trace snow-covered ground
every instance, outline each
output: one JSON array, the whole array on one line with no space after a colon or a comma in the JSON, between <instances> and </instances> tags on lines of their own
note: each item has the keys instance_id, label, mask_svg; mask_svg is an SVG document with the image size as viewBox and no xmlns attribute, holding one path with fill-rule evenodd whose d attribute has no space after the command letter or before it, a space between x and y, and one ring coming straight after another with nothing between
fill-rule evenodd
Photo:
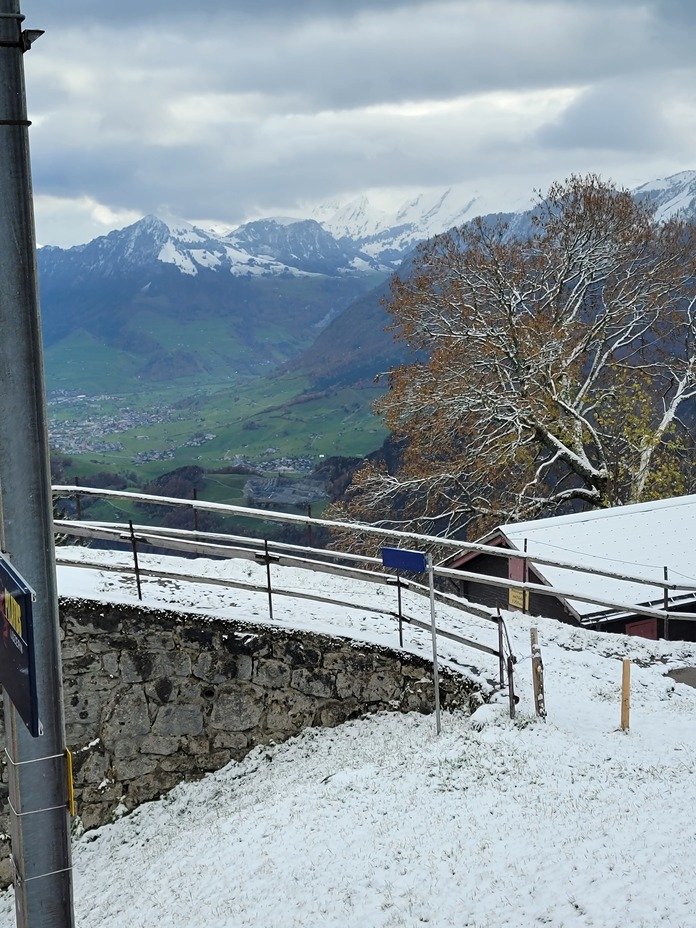
<instances>
[{"instance_id":1,"label":"snow-covered ground","mask_svg":"<svg viewBox=\"0 0 696 928\"><path fill-rule=\"evenodd\" d=\"M327 730L310 730L285 744L262 748L197 783L184 785L109 826L83 835L74 846L76 913L79 928L203 928L322 926L377 928L392 926L574 926L696 926L696 832L689 820L696 803L696 691L665 676L667 669L696 665L696 646L597 634L515 614L508 619L516 653L521 700L516 721L509 720L504 703L481 708L474 716L443 714L443 733L436 737L432 717L386 714ZM275 597L273 621L397 644L394 618L365 608L393 610L394 590L274 567L279 586L351 600L353 609ZM268 621L266 595L185 583L145 581L145 600L247 620ZM67 567L58 571L61 593L132 601L133 579ZM167 569L262 582L266 570L253 563L142 559ZM533 718L528 628L538 627L544 658L548 720ZM496 632L484 621L438 605L438 624L492 645ZM441 655L487 680L497 676L497 659L442 641ZM630 731L620 731L621 660L633 658ZM406 648L429 653L429 634L406 628ZM0 928L15 923L11 891L0 898ZM404 611L428 619L429 602L409 595ZM94 558L86 549L60 549L61 556Z\"/></svg>"}]
</instances>

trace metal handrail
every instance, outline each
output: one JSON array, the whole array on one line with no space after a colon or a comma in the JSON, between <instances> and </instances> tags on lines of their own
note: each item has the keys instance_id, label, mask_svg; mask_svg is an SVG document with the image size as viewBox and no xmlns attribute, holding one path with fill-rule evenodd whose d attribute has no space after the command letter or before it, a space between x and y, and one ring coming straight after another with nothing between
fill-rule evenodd
<instances>
[{"instance_id":1,"label":"metal handrail","mask_svg":"<svg viewBox=\"0 0 696 928\"><path fill-rule=\"evenodd\" d=\"M406 540L429 545L443 545L462 550L469 550L506 557L525 557L538 563L564 568L576 573L587 573L665 590L696 591L696 585L649 581L642 578L576 565L561 561L510 552L495 547L382 528L364 523L348 523L268 510L260 510L226 504L176 498L77 486L54 486L54 494L83 495L127 500L169 506L182 506L199 510L293 524L321 526L330 529L349 530L355 533L371 534L399 541ZM614 615L633 614L669 621L673 619L696 622L696 614L662 609L585 595L576 591L525 581L517 581L480 574L455 570L440 566L435 568L436 576L460 581L466 578L492 586L587 603L611 610ZM206 535L199 531L178 530L167 535L165 529L152 530L145 526L138 526L138 532L156 534L156 545L162 546L165 539L180 550L197 551L194 547L187 548L180 542ZM590 626L611 620L606 616L578 617L581 625ZM462 604L461 609L495 620L493 614ZM347 555L364 563L380 564L379 559L367 556ZM56 521L57 526L70 524L78 534L83 522ZM343 552L333 552L332 557L344 557ZM415 590L419 585L409 580L409 586ZM315 549L299 549L305 553ZM241 536L226 536L237 539ZM226 538L218 534L216 538ZM326 552L316 552L323 556Z\"/></svg>"},{"instance_id":2,"label":"metal handrail","mask_svg":"<svg viewBox=\"0 0 696 928\"><path fill-rule=\"evenodd\" d=\"M641 585L676 591L696 592L696 583L675 583L670 580L656 580L625 573L611 571L520 551L514 551L480 543L463 541L386 528L368 523L339 521L268 510L255 509L227 504L160 496L151 496L146 494L70 485L52 487L54 496L61 497L91 496L107 499L113 498L156 505L185 507L193 511L213 512L222 515L226 514L296 525L323 527L330 530L348 531L354 534L364 534L417 543L424 545L450 548L454 551L479 553L500 557L520 559L534 564L570 570L575 573L584 573ZM573 595L575 599L582 601L581 596Z\"/></svg>"}]
</instances>

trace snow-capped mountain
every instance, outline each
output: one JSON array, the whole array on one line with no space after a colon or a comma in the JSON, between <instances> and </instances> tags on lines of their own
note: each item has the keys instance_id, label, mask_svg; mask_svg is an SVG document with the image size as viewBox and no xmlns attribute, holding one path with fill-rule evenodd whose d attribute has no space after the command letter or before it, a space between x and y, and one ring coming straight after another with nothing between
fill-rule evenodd
<instances>
[{"instance_id":1,"label":"snow-capped mountain","mask_svg":"<svg viewBox=\"0 0 696 928\"><path fill-rule=\"evenodd\" d=\"M660 222L675 217L696 220L696 171L684 171L677 174L650 182L636 188L633 192L637 199L650 199L656 207L656 217Z\"/></svg>"},{"instance_id":2,"label":"snow-capped mountain","mask_svg":"<svg viewBox=\"0 0 696 928\"><path fill-rule=\"evenodd\" d=\"M121 275L126 268L144 267L152 261L175 266L182 275L195 276L204 271L215 271L239 277L260 277L321 275L338 276L386 275L397 268L407 253L420 242L485 212L491 212L491 201L463 189L454 187L416 195L391 211L380 209L365 196L346 202L332 201L315 208L305 217L268 217L246 223L226 233L196 226L177 218L148 216L130 226L70 249L47 247L40 250L40 262L45 273L50 274L54 265L70 265L76 273L98 271L106 276ZM526 208L527 202L516 205Z\"/></svg>"},{"instance_id":3,"label":"snow-capped mountain","mask_svg":"<svg viewBox=\"0 0 696 928\"><path fill-rule=\"evenodd\" d=\"M195 276L204 270L249 277L321 275L334 276L358 274L364 270L387 270L361 252L358 246L348 240L340 243L315 220L269 219L248 223L225 235L218 235L177 219L164 220L150 215L124 229L114 231L89 243L65 250L51 247L40 249L38 260L47 274L56 265L72 264L88 271L100 271L106 276L119 275L127 268L137 268L156 262L175 266L183 275Z\"/></svg>"},{"instance_id":4,"label":"snow-capped mountain","mask_svg":"<svg viewBox=\"0 0 696 928\"><path fill-rule=\"evenodd\" d=\"M384 340L385 315L379 301L385 290L373 292L403 261L417 243L482 214L488 216L499 203L459 186L414 196L389 211L363 197L347 202L331 202L317 208L311 216L261 218L228 232L208 230L177 219L148 216L128 227L67 250L48 246L39 250L44 341L51 346L72 338L78 352L80 331L112 347L152 359L166 356L175 323L213 326L213 317L234 320L214 348L236 358L244 344L244 359L234 361L236 369L257 370L262 363L288 363L315 343L327 357L326 344L337 337L332 324L348 311L339 341L343 353L369 366L377 343ZM677 215L696 219L696 172L688 171L638 187L634 195L654 201L659 219ZM507 216L512 234L525 234L529 225L529 203L511 201ZM183 371L211 366L213 353L201 348L201 359L178 366ZM176 350L190 347L191 336L183 334ZM380 364L389 364L388 350L382 344Z\"/></svg>"},{"instance_id":5,"label":"snow-capped mountain","mask_svg":"<svg viewBox=\"0 0 696 928\"><path fill-rule=\"evenodd\" d=\"M385 250L407 251L420 242L480 215L492 214L504 208L506 212L521 211L531 207L531 198L521 198L515 195L485 196L465 184L449 187L428 190L403 201L398 207L390 211L378 208L365 196L345 202L331 201L314 209L311 215L339 239L346 237L358 242L366 251L378 253L380 246Z\"/></svg>"},{"instance_id":6,"label":"snow-capped mountain","mask_svg":"<svg viewBox=\"0 0 696 928\"><path fill-rule=\"evenodd\" d=\"M531 198L485 196L463 185L419 193L390 211L376 206L366 195L349 201L330 201L311 209L304 217L270 217L248 222L227 233L199 228L177 218L148 216L128 227L67 250L50 247L40 249L40 261L46 274L55 264L70 264L74 271L99 270L106 276L118 276L126 268L143 267L153 261L175 266L183 275L194 276L205 270L245 277L260 277L322 275L337 277L392 272L418 243L478 216L498 212L505 203L505 213L514 219L531 208ZM639 198L654 201L660 221L674 215L696 219L696 171L687 171L639 186L633 193Z\"/></svg>"}]
</instances>

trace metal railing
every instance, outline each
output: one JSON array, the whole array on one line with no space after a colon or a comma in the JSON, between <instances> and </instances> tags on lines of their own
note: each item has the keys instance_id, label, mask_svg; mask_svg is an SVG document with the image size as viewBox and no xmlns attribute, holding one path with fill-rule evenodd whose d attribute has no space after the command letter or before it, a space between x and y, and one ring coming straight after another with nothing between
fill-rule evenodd
<instances>
[{"instance_id":1,"label":"metal railing","mask_svg":"<svg viewBox=\"0 0 696 928\"><path fill-rule=\"evenodd\" d=\"M113 523L91 523L60 519L55 521L55 531L62 534L129 545L134 554L133 567L108 563L101 559L75 561L61 557L57 548L57 565L102 570L135 575L139 598L142 598L140 578L149 577L267 593L269 600L269 618L273 620L273 596L282 596L342 606L350 606L365 611L393 616L398 622L400 633L403 623L425 630L431 629L429 624L403 612L401 590L409 590L423 597L429 596L429 588L415 581L383 572L380 558L310 548L248 537L210 533L211 541L200 540L206 533L129 524L128 529ZM397 610L338 599L317 593L285 589L272 581L271 564L348 578L397 588ZM266 565L266 585L223 578L213 578L192 572L169 572L159 568L155 570L140 566L138 555L143 546L226 559L243 559ZM492 613L468 604L452 594L435 590L435 596L438 601L465 613L496 621ZM443 628L438 628L439 635L470 648L498 656L495 648ZM354 566L357 561L375 568ZM348 566L335 562L343 559L350 561Z\"/></svg>"},{"instance_id":2,"label":"metal railing","mask_svg":"<svg viewBox=\"0 0 696 928\"><path fill-rule=\"evenodd\" d=\"M57 548L57 565L87 568L135 575L139 599L143 597L141 579L146 577L267 593L269 606L269 619L273 621L273 597L278 596L354 608L373 613L392 616L398 623L399 643L403 647L403 624L425 631L431 631L431 624L403 611L402 591L407 590L423 597L430 597L430 588L410 578L384 572L381 559L372 556L291 544L226 533L164 528L159 526L135 525L130 520L127 530L123 524L55 519L56 534L130 545L133 556L133 566L117 565L98 558L75 560L61 557ZM338 576L396 588L397 610L343 600L313 592L284 589L272 580L271 564ZM219 577L213 578L196 573L147 568L140 565L137 553L146 547L216 558L240 558L266 565L266 585ZM66 492L89 496L106 496L164 505L175 504L221 513L277 521L332 527L338 524L325 520L225 505L100 490L78 487L54 487L54 494L64 496ZM498 625L498 648L439 625L435 635L467 648L499 658L500 671L498 685L501 690L507 685L512 689L512 661L502 659L500 650L502 618L485 609L467 603L457 596L436 589L435 600L467 614L476 616ZM504 637L510 645L506 628Z\"/></svg>"},{"instance_id":3,"label":"metal railing","mask_svg":"<svg viewBox=\"0 0 696 928\"><path fill-rule=\"evenodd\" d=\"M322 528L387 539L390 543L407 543L426 548L438 547L458 552L484 554L567 570L572 573L607 578L660 590L663 594L663 604L667 604L669 593L681 592L686 597L696 596L696 582L676 582L665 579L661 582L632 574L606 570L576 563L474 542L467 542L390 529L366 523L352 523L274 511L217 503L85 487L72 485L53 487L54 495L65 498L94 497L173 507L184 507L193 512L205 512L297 526ZM676 619L696 622L696 614L588 595L575 590L447 568L440 565L435 568L436 577L457 581L474 581L490 586L555 598L591 604L612 612L611 617L593 616L580 624L595 625L627 615L639 615L664 620ZM146 543L217 556L210 546L219 539L240 541L240 537L180 530L156 529L146 526L136 526L137 534L154 539ZM300 552L313 552L314 557L348 560L381 566L379 559L342 552L321 550L288 545L282 547ZM449 605L495 621L493 611L467 603L452 595L447 601ZM56 530L80 534L79 526L85 523L59 520ZM91 523L106 530L107 523ZM409 580L409 588L416 589L419 585ZM203 533L209 541L197 541ZM123 528L110 523L111 527L123 532ZM448 594L438 593L440 600Z\"/></svg>"}]
</instances>

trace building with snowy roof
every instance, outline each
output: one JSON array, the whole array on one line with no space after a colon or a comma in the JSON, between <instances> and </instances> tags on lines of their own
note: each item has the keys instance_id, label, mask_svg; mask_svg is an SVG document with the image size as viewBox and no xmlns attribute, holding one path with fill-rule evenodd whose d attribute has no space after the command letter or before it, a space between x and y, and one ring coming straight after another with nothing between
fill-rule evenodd
<instances>
[{"instance_id":1,"label":"building with snowy roof","mask_svg":"<svg viewBox=\"0 0 696 928\"><path fill-rule=\"evenodd\" d=\"M650 638L665 637L696 640L696 623L683 619L669 619L667 630L662 619L639 614L632 607L652 607L671 611L696 613L696 495L692 495L499 526L479 541L485 545L511 551L508 557L474 551L456 555L446 565L472 575L455 584L464 598L493 607L525 609L528 613ZM486 584L485 577L537 584L548 587L552 595ZM599 604L575 598L573 594L599 600ZM528 561L514 554L528 554Z\"/></svg>"}]
</instances>

